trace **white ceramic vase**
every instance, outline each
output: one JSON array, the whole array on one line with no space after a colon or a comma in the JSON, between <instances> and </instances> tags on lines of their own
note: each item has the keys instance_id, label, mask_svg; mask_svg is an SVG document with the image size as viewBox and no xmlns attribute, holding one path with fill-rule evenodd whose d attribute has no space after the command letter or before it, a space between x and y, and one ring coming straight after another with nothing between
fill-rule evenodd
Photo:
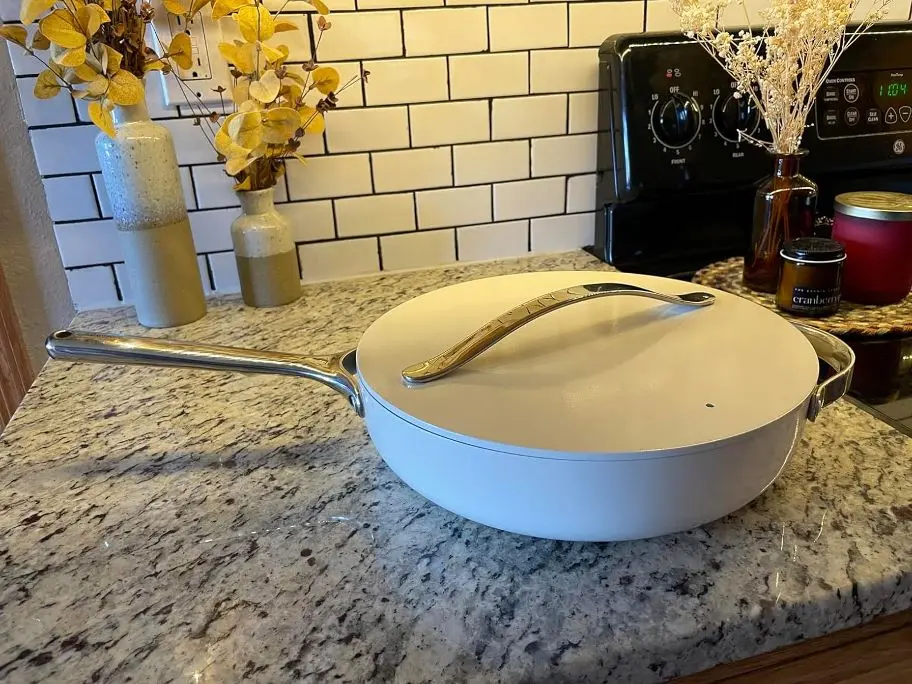
<instances>
[{"instance_id":1,"label":"white ceramic vase","mask_svg":"<svg viewBox=\"0 0 912 684\"><path fill-rule=\"evenodd\" d=\"M166 127L150 120L145 101L135 105L115 108L113 113L116 132L114 139L101 132L96 139L96 149L123 251L137 317L140 323L149 327L171 327L189 323L202 317L206 310L203 290L172 138Z\"/></svg>"},{"instance_id":2,"label":"white ceramic vase","mask_svg":"<svg viewBox=\"0 0 912 684\"><path fill-rule=\"evenodd\" d=\"M301 297L301 283L295 246L288 223L274 207L274 188L237 192L243 212L232 224L231 232L236 258L243 299L248 306L259 307L274 307L291 303Z\"/></svg>"}]
</instances>

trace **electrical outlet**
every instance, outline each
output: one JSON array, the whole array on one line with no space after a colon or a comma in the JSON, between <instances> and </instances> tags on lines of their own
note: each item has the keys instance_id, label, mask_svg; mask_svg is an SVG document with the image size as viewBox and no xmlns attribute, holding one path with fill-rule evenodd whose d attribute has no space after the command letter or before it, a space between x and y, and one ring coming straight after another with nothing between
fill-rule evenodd
<instances>
[{"instance_id":1,"label":"electrical outlet","mask_svg":"<svg viewBox=\"0 0 912 684\"><path fill-rule=\"evenodd\" d=\"M163 13L155 16L152 38L157 50L164 53L174 36L183 31L191 37L193 64L189 69L178 68L175 64L172 74L158 73L163 81L163 88L166 106L191 105L200 103L217 104L223 100L215 90L220 86L230 91L231 79L227 62L220 57L217 45L223 39L219 22L198 15L188 23L181 17Z\"/></svg>"}]
</instances>

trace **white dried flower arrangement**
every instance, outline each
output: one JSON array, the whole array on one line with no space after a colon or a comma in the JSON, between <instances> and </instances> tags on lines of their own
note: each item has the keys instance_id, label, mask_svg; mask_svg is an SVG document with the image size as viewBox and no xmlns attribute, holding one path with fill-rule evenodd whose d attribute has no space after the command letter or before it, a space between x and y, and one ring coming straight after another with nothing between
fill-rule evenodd
<instances>
[{"instance_id":1,"label":"white dried flower arrangement","mask_svg":"<svg viewBox=\"0 0 912 684\"><path fill-rule=\"evenodd\" d=\"M759 12L763 30L729 32L721 22L723 12L734 0L671 0L672 9L680 16L682 32L700 43L730 75L736 86L736 96L751 97L769 129L771 140L767 141L741 133L742 138L775 154L790 155L799 151L806 120L814 103L815 97L841 55L870 26L884 17L891 0L875 0L866 17L849 31L846 27L859 5L859 0L772 0L771 5ZM745 26L753 25L744 0L735 0L733 4L742 6Z\"/></svg>"}]
</instances>

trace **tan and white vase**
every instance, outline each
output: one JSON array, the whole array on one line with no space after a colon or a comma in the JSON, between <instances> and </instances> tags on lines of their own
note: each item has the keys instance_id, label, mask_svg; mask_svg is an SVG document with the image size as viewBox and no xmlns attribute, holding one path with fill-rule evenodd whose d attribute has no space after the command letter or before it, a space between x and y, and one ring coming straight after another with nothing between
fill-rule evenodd
<instances>
[{"instance_id":1,"label":"tan and white vase","mask_svg":"<svg viewBox=\"0 0 912 684\"><path fill-rule=\"evenodd\" d=\"M236 258L243 300L249 307L274 307L291 303L301 297L301 285L295 246L288 223L274 207L274 188L237 192L243 212L232 224L231 232Z\"/></svg>"},{"instance_id":2,"label":"tan and white vase","mask_svg":"<svg viewBox=\"0 0 912 684\"><path fill-rule=\"evenodd\" d=\"M206 309L200 274L171 134L166 127L150 120L145 101L135 105L115 108L113 113L116 135L113 139L101 132L96 139L96 149L124 255L137 317L140 323L148 327L171 327L189 323L203 317Z\"/></svg>"}]
</instances>

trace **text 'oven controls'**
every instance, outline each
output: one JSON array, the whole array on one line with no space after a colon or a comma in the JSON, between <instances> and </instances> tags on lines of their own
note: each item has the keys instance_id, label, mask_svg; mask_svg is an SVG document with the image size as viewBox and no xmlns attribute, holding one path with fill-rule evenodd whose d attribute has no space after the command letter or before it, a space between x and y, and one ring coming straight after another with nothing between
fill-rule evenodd
<instances>
[{"instance_id":1,"label":"text 'oven controls'","mask_svg":"<svg viewBox=\"0 0 912 684\"><path fill-rule=\"evenodd\" d=\"M727 97L718 96L713 105L713 123L717 131L722 138L730 142L739 142L739 130L751 136L756 130L759 124L759 114L756 105L750 97L742 96L737 98L732 94Z\"/></svg>"},{"instance_id":2,"label":"text 'oven controls'","mask_svg":"<svg viewBox=\"0 0 912 684\"><path fill-rule=\"evenodd\" d=\"M651 114L651 129L657 141L668 148L680 148L689 145L698 135L701 123L701 116L698 104L690 97L677 92L655 102Z\"/></svg>"}]
</instances>

